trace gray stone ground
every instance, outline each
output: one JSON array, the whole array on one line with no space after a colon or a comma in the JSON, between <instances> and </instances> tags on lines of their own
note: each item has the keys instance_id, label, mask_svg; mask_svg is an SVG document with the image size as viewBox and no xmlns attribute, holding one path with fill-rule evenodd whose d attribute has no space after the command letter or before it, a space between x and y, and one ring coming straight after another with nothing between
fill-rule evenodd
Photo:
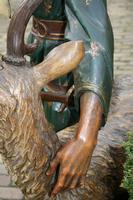
<instances>
[{"instance_id":1,"label":"gray stone ground","mask_svg":"<svg viewBox=\"0 0 133 200\"><path fill-rule=\"evenodd\" d=\"M115 42L115 49L114 64L115 74L129 74L133 73L133 0L108 0L109 12L111 19L112 24L114 32Z\"/></svg>"},{"instance_id":2,"label":"gray stone ground","mask_svg":"<svg viewBox=\"0 0 133 200\"><path fill-rule=\"evenodd\" d=\"M133 73L133 0L122 0L118 1L114 0L108 0L108 5L109 13L111 20L114 32L115 40L115 51L114 64L115 74L129 74ZM2 162L1 156L0 158L0 200L20 200L23 198L22 194L19 189L18 190L12 182ZM5 53L6 45L6 34L9 21L8 19L1 17L0 18L0 54L1 54Z\"/></svg>"}]
</instances>

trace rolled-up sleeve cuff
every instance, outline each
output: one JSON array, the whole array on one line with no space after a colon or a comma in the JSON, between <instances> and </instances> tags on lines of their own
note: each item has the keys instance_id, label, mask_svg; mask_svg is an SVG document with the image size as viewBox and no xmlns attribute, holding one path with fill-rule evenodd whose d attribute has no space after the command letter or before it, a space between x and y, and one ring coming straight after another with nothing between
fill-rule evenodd
<instances>
[{"instance_id":1,"label":"rolled-up sleeve cuff","mask_svg":"<svg viewBox=\"0 0 133 200\"><path fill-rule=\"evenodd\" d=\"M80 84L76 89L75 87L75 96L74 94L75 106L77 110L79 110L80 98L83 93L87 92L91 92L96 94L99 98L101 105L102 105L105 119L106 120L108 114L108 110L109 106L106 100L105 95L103 89L99 87L95 84L91 83L84 83Z\"/></svg>"}]
</instances>

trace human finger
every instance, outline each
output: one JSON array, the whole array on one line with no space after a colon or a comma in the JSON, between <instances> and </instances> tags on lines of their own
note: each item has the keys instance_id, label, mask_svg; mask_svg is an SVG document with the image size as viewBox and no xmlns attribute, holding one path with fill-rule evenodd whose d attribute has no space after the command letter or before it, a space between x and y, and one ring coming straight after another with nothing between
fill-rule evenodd
<instances>
[{"instance_id":1,"label":"human finger","mask_svg":"<svg viewBox=\"0 0 133 200\"><path fill-rule=\"evenodd\" d=\"M85 183L86 176L85 175L81 177L79 181L80 186L82 187L86 184Z\"/></svg>"},{"instance_id":2,"label":"human finger","mask_svg":"<svg viewBox=\"0 0 133 200\"><path fill-rule=\"evenodd\" d=\"M73 178L73 180L70 186L71 189L73 189L79 186L80 184L80 177L77 175L76 174Z\"/></svg>"},{"instance_id":3,"label":"human finger","mask_svg":"<svg viewBox=\"0 0 133 200\"><path fill-rule=\"evenodd\" d=\"M51 176L56 170L57 166L59 165L59 161L60 161L58 156L57 156L53 159L54 160L50 162L50 167L48 171L46 173L47 176Z\"/></svg>"},{"instance_id":4,"label":"human finger","mask_svg":"<svg viewBox=\"0 0 133 200\"><path fill-rule=\"evenodd\" d=\"M66 179L66 173L64 172L60 172L58 178L57 182L51 194L53 196L57 195L57 193L61 192L62 189L63 191Z\"/></svg>"},{"instance_id":5,"label":"human finger","mask_svg":"<svg viewBox=\"0 0 133 200\"><path fill-rule=\"evenodd\" d=\"M73 179L73 175L69 174L66 176L66 178L64 186L65 189L69 189L69 188L71 184Z\"/></svg>"}]
</instances>

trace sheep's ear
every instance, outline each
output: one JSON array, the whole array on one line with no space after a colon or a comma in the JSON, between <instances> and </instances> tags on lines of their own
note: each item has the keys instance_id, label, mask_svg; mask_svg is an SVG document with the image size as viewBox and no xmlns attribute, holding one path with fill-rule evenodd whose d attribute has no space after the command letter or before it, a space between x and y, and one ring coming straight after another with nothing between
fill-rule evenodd
<instances>
[{"instance_id":1,"label":"sheep's ear","mask_svg":"<svg viewBox=\"0 0 133 200\"><path fill-rule=\"evenodd\" d=\"M55 48L51 51L43 62L39 64L34 67L34 72L38 86L41 88L46 84L51 81L61 76L66 74L76 68L83 58L84 56L84 46L82 41L72 41L63 44Z\"/></svg>"}]
</instances>

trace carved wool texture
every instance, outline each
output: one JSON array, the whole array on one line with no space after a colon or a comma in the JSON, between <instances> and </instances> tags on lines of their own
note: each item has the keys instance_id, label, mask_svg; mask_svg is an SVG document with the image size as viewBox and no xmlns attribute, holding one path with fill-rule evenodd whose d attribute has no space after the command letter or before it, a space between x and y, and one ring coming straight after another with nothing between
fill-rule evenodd
<instances>
[{"instance_id":1,"label":"carved wool texture","mask_svg":"<svg viewBox=\"0 0 133 200\"><path fill-rule=\"evenodd\" d=\"M29 75L28 68L25 74L23 70L16 72L13 68L11 72L9 68L5 69L1 73L0 80L2 89L0 91L0 137L0 150L10 173L13 179L16 183L26 195L27 198L38 198L43 195L47 193L46 188L46 176L45 174L46 170L47 154L53 147L52 142L49 138L47 141L46 137L50 137L45 133L45 138L44 135L44 130L47 130L47 126L46 121L44 118L44 114L42 110L42 106L41 101L40 102L36 90L33 79L28 79ZM21 73L25 76L19 77L19 73ZM40 134L38 134L38 126L40 130ZM34 189L38 190L40 192L35 192ZM4 91L7 86L7 92ZM46 140L48 144L44 144ZM27 77L24 81L24 77ZM47 148L47 153L45 152ZM49 157L51 154L49 152Z\"/></svg>"}]
</instances>

